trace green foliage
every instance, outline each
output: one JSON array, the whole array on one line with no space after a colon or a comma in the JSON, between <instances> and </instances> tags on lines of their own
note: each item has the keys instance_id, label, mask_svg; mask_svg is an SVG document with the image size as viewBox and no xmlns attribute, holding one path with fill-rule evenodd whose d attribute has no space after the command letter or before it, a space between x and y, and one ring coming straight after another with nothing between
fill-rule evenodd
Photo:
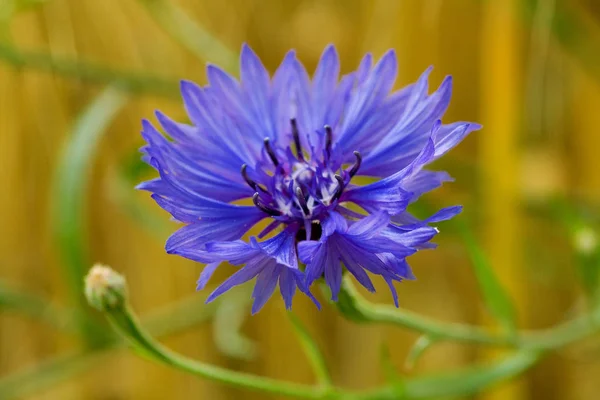
<instances>
[{"instance_id":1,"label":"green foliage","mask_svg":"<svg viewBox=\"0 0 600 400\"><path fill-rule=\"evenodd\" d=\"M102 92L81 114L75 123L62 152L54 180L52 193L53 215L53 231L60 254L64 277L74 302L84 309L85 302L81 291L84 274L91 263L86 238L84 211L88 193L90 172L101 137L113 119L126 103L126 96L110 87ZM94 345L104 340L103 331L89 318L84 318L81 325L83 335L90 344Z\"/></svg>"},{"instance_id":2,"label":"green foliage","mask_svg":"<svg viewBox=\"0 0 600 400\"><path fill-rule=\"evenodd\" d=\"M514 334L515 326L516 313L512 302L508 295L498 280L485 254L475 239L472 233L465 225L460 222L455 222L459 229L460 235L471 259L472 265L480 287L486 307L489 311L500 323L505 330Z\"/></svg>"},{"instance_id":3,"label":"green foliage","mask_svg":"<svg viewBox=\"0 0 600 400\"><path fill-rule=\"evenodd\" d=\"M332 383L325 360L316 343L311 336L298 317L296 317L293 313L288 312L289 319L291 322L298 339L303 349L309 360L317 379L318 384L324 387L330 387Z\"/></svg>"}]
</instances>

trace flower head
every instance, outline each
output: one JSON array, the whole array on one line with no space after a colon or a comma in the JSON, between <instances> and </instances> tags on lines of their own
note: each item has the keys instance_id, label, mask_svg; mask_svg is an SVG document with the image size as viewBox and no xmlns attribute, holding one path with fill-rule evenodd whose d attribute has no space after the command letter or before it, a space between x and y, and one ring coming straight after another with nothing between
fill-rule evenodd
<instances>
[{"instance_id":1,"label":"flower head","mask_svg":"<svg viewBox=\"0 0 600 400\"><path fill-rule=\"evenodd\" d=\"M326 48L311 79L293 51L289 51L272 78L252 50L244 45L241 55L241 76L239 81L211 64L207 69L209 84L203 88L185 80L181 86L185 106L192 125L178 123L158 111L157 118L168 139L147 121L143 121L144 158L161 176L138 186L150 192L157 203L185 226L170 237L166 247L168 252L207 264L197 285L202 288L222 261L243 266L209 296L209 301L233 287L256 277L253 312L259 311L278 284L285 303L289 309L296 288L313 298L308 289L314 281L323 277L336 300L345 269L370 291L374 289L367 272L383 277L398 302L393 282L414 278L404 258L420 249L433 246L428 243L438 231L428 225L450 218L460 212L460 207L447 207L423 222L406 212L407 206L422 194L451 179L446 173L429 171L422 168L445 153L480 125L463 122L443 124L439 121L451 100L451 77L446 78L433 94L428 94L428 68L416 83L392 92L397 69L395 52L389 51L374 66L370 53L364 57L357 71L339 78L339 60L334 46ZM240 239L263 218L270 221L248 244ZM372 184L360 185L357 176L377 178ZM307 267L298 266L298 256Z\"/></svg>"}]
</instances>

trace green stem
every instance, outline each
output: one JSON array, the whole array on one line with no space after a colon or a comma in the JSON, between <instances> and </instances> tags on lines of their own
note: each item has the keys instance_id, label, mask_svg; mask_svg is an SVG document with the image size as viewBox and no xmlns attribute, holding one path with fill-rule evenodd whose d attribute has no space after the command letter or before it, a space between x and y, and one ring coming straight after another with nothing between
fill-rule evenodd
<instances>
[{"instance_id":1,"label":"green stem","mask_svg":"<svg viewBox=\"0 0 600 400\"><path fill-rule=\"evenodd\" d=\"M346 317L361 322L373 322L386 323L417 331L428 335L434 340L446 340L487 345L523 348L536 351L551 350L570 344L594 333L600 331L600 309L595 310L592 314L583 316L549 329L536 331L523 332L517 335L500 335L490 333L481 328L465 324L440 322L406 310L398 309L385 305L377 305L367 302L357 291L349 279L345 278L343 284L339 306L341 311Z\"/></svg>"},{"instance_id":2,"label":"green stem","mask_svg":"<svg viewBox=\"0 0 600 400\"><path fill-rule=\"evenodd\" d=\"M56 58L46 53L23 51L7 43L0 43L0 60L17 67L25 67L58 74L70 78L77 78L87 82L102 84L111 84L121 90L134 93L149 93L174 98L178 98L178 82L167 78L148 75L138 71L127 71L108 68L100 65L61 58Z\"/></svg>"},{"instance_id":3,"label":"green stem","mask_svg":"<svg viewBox=\"0 0 600 400\"><path fill-rule=\"evenodd\" d=\"M333 383L326 365L325 359L317 345L298 317L291 312L287 313L299 340L315 374L318 383L321 387L329 389L333 387Z\"/></svg>"},{"instance_id":4,"label":"green stem","mask_svg":"<svg viewBox=\"0 0 600 400\"><path fill-rule=\"evenodd\" d=\"M280 381L265 377L232 371L193 360L171 351L152 338L138 323L134 314L127 305L121 305L104 311L115 329L127 339L136 351L149 358L204 378L242 388L291 397L311 399L377 400L408 399L422 399L448 395L455 396L475 393L490 385L519 374L531 366L539 359L540 353L532 350L521 350L514 355L491 365L475 367L449 373L410 379L402 382L402 385L390 385L364 392L352 392L330 386L312 386Z\"/></svg>"},{"instance_id":5,"label":"green stem","mask_svg":"<svg viewBox=\"0 0 600 400\"><path fill-rule=\"evenodd\" d=\"M264 392L308 399L319 399L323 396L320 391L310 386L278 381L268 378L232 371L186 358L166 348L156 341L140 327L129 307L118 307L107 311L107 317L116 330L129 340L135 349L154 360L203 377L209 379L231 385Z\"/></svg>"},{"instance_id":6,"label":"green stem","mask_svg":"<svg viewBox=\"0 0 600 400\"><path fill-rule=\"evenodd\" d=\"M17 371L0 378L0 398L4 400L20 399L30 394L47 389L76 375L84 372L105 359L104 355L109 351L121 347L124 343L113 336L111 340L101 343L98 347L84 351L67 353L51 358L23 371ZM158 337L166 337L206 322L213 316L218 302L206 305L195 296L152 312L143 318L143 322L150 332Z\"/></svg>"}]
</instances>

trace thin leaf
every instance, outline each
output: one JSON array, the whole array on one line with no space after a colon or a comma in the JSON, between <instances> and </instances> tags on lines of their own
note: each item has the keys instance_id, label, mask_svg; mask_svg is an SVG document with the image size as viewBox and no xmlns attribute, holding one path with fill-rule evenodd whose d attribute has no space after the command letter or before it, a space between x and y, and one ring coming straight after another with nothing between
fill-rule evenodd
<instances>
[{"instance_id":1,"label":"thin leaf","mask_svg":"<svg viewBox=\"0 0 600 400\"><path fill-rule=\"evenodd\" d=\"M171 2L163 0L140 0L140 3L145 6L149 13L162 28L170 35L191 52L204 61L210 61L231 72L237 70L237 54L230 49L200 24L191 19L186 13Z\"/></svg>"},{"instance_id":2,"label":"thin leaf","mask_svg":"<svg viewBox=\"0 0 600 400\"><path fill-rule=\"evenodd\" d=\"M405 367L409 370L413 369L416 363L428 348L436 342L431 336L427 335L421 335L417 340L410 350L405 363Z\"/></svg>"},{"instance_id":3,"label":"thin leaf","mask_svg":"<svg viewBox=\"0 0 600 400\"><path fill-rule=\"evenodd\" d=\"M53 184L52 198L53 210L53 232L59 251L63 268L63 274L73 300L81 310L87 310L87 304L83 296L82 287L83 278L91 262L87 248L84 212L89 175L95 152L102 135L110 123L126 103L126 97L114 88L107 88L84 110L77 120L61 154ZM95 326L88 322L83 324L81 328L88 341L94 342L101 339Z\"/></svg>"},{"instance_id":4,"label":"thin leaf","mask_svg":"<svg viewBox=\"0 0 600 400\"><path fill-rule=\"evenodd\" d=\"M551 26L551 30L558 43L586 69L591 74L600 81L600 52L597 51L600 46L600 35L597 30L592 28L592 24L587 22L582 16L586 11L579 11L577 6L567 0L556 0L554 16ZM524 15L528 23L532 20L539 1L545 0L527 0L522 2Z\"/></svg>"},{"instance_id":5,"label":"thin leaf","mask_svg":"<svg viewBox=\"0 0 600 400\"><path fill-rule=\"evenodd\" d=\"M463 223L458 220L455 223L465 245L472 262L472 266L479 284L485 304L488 310L500 323L507 332L514 333L516 326L515 322L516 318L516 314L513 303L504 289L498 280L486 256L474 237L470 229Z\"/></svg>"},{"instance_id":6,"label":"thin leaf","mask_svg":"<svg viewBox=\"0 0 600 400\"><path fill-rule=\"evenodd\" d=\"M65 58L58 58L46 53L29 51L25 51L5 42L0 42L0 60L10 65L20 68L25 68L55 73L65 77L79 79L91 83L110 84L123 91L134 93L149 93L174 98L179 98L179 84L177 80L147 74L142 71L130 71L114 69L101 65L88 62L78 61Z\"/></svg>"},{"instance_id":7,"label":"thin leaf","mask_svg":"<svg viewBox=\"0 0 600 400\"><path fill-rule=\"evenodd\" d=\"M310 334L299 319L292 312L288 312L287 314L296 334L307 357L312 367L318 382L321 386L326 387L332 386L332 382L324 357L320 351L318 346L312 338Z\"/></svg>"}]
</instances>

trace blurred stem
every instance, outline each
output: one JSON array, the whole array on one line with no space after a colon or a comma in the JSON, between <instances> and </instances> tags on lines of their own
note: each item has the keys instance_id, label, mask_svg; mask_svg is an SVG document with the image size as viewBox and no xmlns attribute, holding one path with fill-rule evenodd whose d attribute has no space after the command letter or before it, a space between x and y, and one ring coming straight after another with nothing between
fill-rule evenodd
<instances>
[{"instance_id":1,"label":"blurred stem","mask_svg":"<svg viewBox=\"0 0 600 400\"><path fill-rule=\"evenodd\" d=\"M61 155L53 185L53 204L54 210L52 214L55 218L53 227L55 239L59 247L65 280L71 293L72 300L78 305L79 309L87 311L86 302L81 291L85 271L90 262L87 252L87 246L84 221L83 217L90 170L101 136L117 114L126 104L126 97L113 88L109 87L102 92L80 115ZM105 339L102 334L102 329L98 330L91 318L83 318L81 325L81 331L88 344L94 344Z\"/></svg>"},{"instance_id":2,"label":"blurred stem","mask_svg":"<svg viewBox=\"0 0 600 400\"><path fill-rule=\"evenodd\" d=\"M299 318L291 312L287 312L289 318L294 328L294 330L311 365L318 382L318 384L325 388L331 388L333 385L324 357L319 348Z\"/></svg>"},{"instance_id":3,"label":"blurred stem","mask_svg":"<svg viewBox=\"0 0 600 400\"><path fill-rule=\"evenodd\" d=\"M584 68L598 80L600 77L600 55L598 48L600 41L600 36L597 31L591 28L591 24L583 19L584 10L579 9L575 2L560 0L556 0L556 8L551 26L551 30L554 36L563 48L581 63ZM534 17L535 11L539 3L546 0L527 0L522 2L525 16L529 23Z\"/></svg>"},{"instance_id":4,"label":"blurred stem","mask_svg":"<svg viewBox=\"0 0 600 400\"><path fill-rule=\"evenodd\" d=\"M73 352L52 358L23 371L18 371L0 378L0 398L4 400L19 399L23 397L52 387L61 382L71 379L76 375L80 374L96 365L103 360L106 352L121 347L124 343L113 336L110 340L84 352ZM166 337L206 322L213 316L219 301L206 305L196 295L167 306L142 317L143 323L154 336L161 337Z\"/></svg>"},{"instance_id":5,"label":"blurred stem","mask_svg":"<svg viewBox=\"0 0 600 400\"><path fill-rule=\"evenodd\" d=\"M178 98L178 81L166 78L149 75L139 71L129 71L113 69L91 63L55 58L47 53L23 51L6 42L0 42L0 60L19 68L29 68L58 74L70 78L74 78L91 83L110 84L123 91L135 93L143 93L159 95L174 98Z\"/></svg>"},{"instance_id":6,"label":"blurred stem","mask_svg":"<svg viewBox=\"0 0 600 400\"><path fill-rule=\"evenodd\" d=\"M575 342L600 331L600 306L590 314L545 330L522 332L515 335L511 334L502 335L492 334L478 327L464 324L441 322L404 310L395 308L385 305L377 305L370 303L360 296L349 278L345 278L340 295L340 309L343 315L350 319L360 322L378 322L391 324L418 331L429 336L431 340L448 340L468 343L519 348L538 351L552 350Z\"/></svg>"},{"instance_id":7,"label":"blurred stem","mask_svg":"<svg viewBox=\"0 0 600 400\"><path fill-rule=\"evenodd\" d=\"M78 331L74 325L75 315L72 311L59 308L51 303L47 300L33 294L14 289L0 281L0 310L12 310L44 322L60 330L72 333Z\"/></svg>"},{"instance_id":8,"label":"blurred stem","mask_svg":"<svg viewBox=\"0 0 600 400\"><path fill-rule=\"evenodd\" d=\"M146 8L154 20L171 36L187 49L201 59L205 61L210 61L231 72L236 71L237 61L237 55L201 25L190 18L186 13L171 2L162 0L139 0L142 5Z\"/></svg>"}]
</instances>

